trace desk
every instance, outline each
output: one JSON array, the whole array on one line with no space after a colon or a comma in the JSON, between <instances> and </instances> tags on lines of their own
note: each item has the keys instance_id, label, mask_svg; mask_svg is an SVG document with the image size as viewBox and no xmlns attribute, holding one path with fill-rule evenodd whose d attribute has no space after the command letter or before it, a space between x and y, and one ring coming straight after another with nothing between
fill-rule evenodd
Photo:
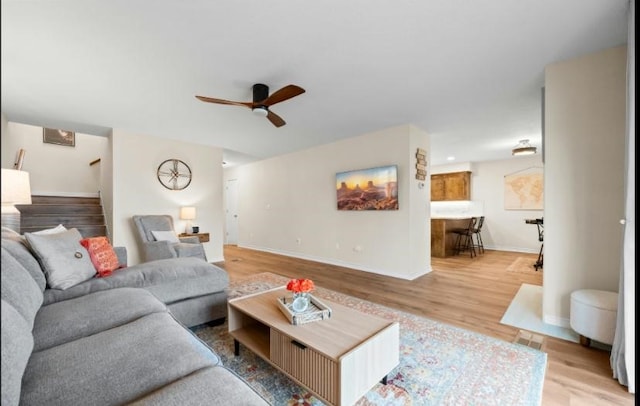
<instances>
[{"instance_id":1,"label":"desk","mask_svg":"<svg viewBox=\"0 0 640 406\"><path fill-rule=\"evenodd\" d=\"M470 217L465 218L431 218L431 257L443 258L455 255L455 245L457 236L453 232L452 230L461 228L466 229L469 225Z\"/></svg>"},{"instance_id":2,"label":"desk","mask_svg":"<svg viewBox=\"0 0 640 406\"><path fill-rule=\"evenodd\" d=\"M182 233L178 235L180 236L178 237L188 237L197 236L199 239L201 243L209 242L210 240L210 234L208 233Z\"/></svg>"}]
</instances>

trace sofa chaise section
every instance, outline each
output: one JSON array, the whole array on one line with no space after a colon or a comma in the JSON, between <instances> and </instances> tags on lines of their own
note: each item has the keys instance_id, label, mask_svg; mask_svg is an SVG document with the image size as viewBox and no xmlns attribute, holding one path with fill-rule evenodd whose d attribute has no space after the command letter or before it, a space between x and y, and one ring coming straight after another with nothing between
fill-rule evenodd
<instances>
[{"instance_id":1,"label":"sofa chaise section","mask_svg":"<svg viewBox=\"0 0 640 406\"><path fill-rule=\"evenodd\" d=\"M119 269L110 276L102 278L92 278L66 289L45 289L43 301L45 305L86 295L90 293L122 287L142 288L150 292L166 305L175 317L182 323L189 327L224 319L227 313L227 288L229 284L228 274L222 269L199 258L186 257L188 258L173 258L147 262ZM41 287L45 286L46 282L41 266L24 242L18 239L3 239L2 244L13 256L19 260ZM119 248L119 252L122 265L125 265L126 250Z\"/></svg>"}]
</instances>

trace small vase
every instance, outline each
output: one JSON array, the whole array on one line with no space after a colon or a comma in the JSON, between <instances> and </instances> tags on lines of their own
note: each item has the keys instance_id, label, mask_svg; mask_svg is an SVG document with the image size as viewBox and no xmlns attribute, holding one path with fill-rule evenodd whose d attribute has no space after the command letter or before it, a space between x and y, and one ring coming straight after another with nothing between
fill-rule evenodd
<instances>
[{"instance_id":1,"label":"small vase","mask_svg":"<svg viewBox=\"0 0 640 406\"><path fill-rule=\"evenodd\" d=\"M297 293L294 293L293 296L292 309L296 312L303 312L307 310L310 304L310 297L308 292L301 292Z\"/></svg>"}]
</instances>

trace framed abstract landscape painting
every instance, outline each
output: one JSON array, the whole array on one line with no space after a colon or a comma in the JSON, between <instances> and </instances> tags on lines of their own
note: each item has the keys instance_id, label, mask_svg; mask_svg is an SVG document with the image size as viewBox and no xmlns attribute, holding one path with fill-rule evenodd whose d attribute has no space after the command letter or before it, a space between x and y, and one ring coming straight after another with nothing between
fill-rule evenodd
<instances>
[{"instance_id":1,"label":"framed abstract landscape painting","mask_svg":"<svg viewBox=\"0 0 640 406\"><path fill-rule=\"evenodd\" d=\"M390 165L372 168L340 172L336 174L337 206L337 210L354 210L358 211L367 210L398 210L398 196L397 165Z\"/></svg>"}]
</instances>

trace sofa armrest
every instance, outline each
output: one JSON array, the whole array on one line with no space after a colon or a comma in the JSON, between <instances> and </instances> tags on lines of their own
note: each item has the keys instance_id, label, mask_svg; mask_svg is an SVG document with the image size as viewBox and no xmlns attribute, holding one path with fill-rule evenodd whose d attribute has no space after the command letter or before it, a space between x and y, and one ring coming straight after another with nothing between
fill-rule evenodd
<instances>
[{"instance_id":1,"label":"sofa armrest","mask_svg":"<svg viewBox=\"0 0 640 406\"><path fill-rule=\"evenodd\" d=\"M198 236L189 236L185 237L179 237L180 242L184 243L199 244L200 242L200 240Z\"/></svg>"},{"instance_id":2,"label":"sofa armrest","mask_svg":"<svg viewBox=\"0 0 640 406\"><path fill-rule=\"evenodd\" d=\"M127 251L126 247L122 246L117 246L119 247L113 247L114 250L118 259L118 262L121 267L127 266L127 262L128 260L127 255Z\"/></svg>"}]
</instances>

